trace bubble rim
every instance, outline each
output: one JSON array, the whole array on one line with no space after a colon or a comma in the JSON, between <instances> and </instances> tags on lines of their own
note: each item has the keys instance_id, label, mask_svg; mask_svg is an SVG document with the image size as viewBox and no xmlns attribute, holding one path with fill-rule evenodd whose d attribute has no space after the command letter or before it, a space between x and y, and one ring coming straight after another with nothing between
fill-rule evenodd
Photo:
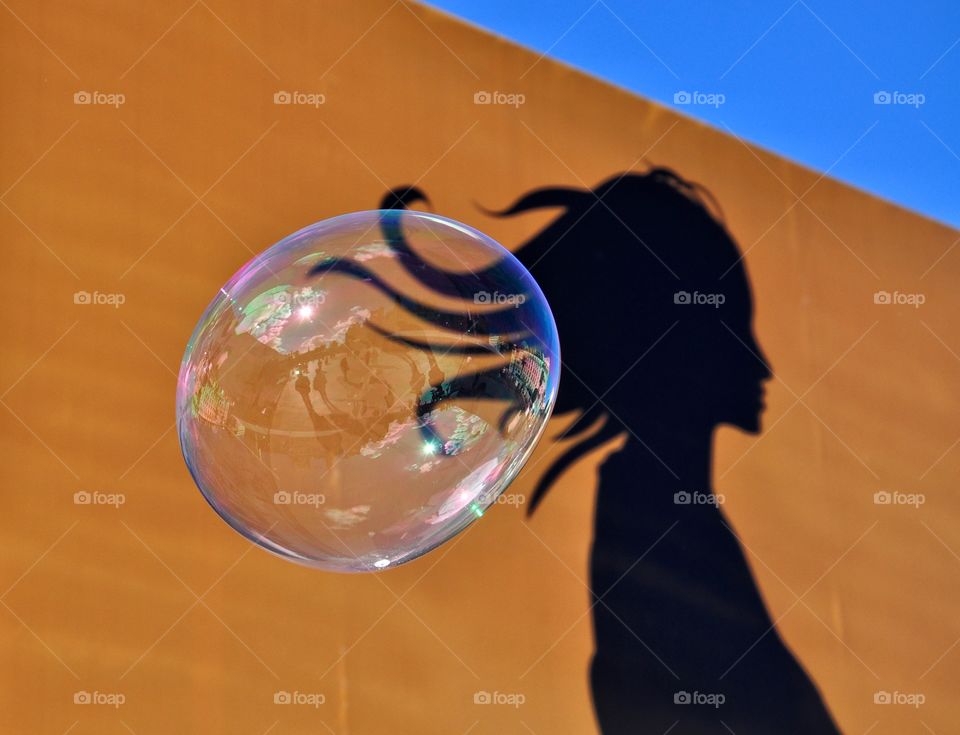
<instances>
[{"instance_id":1,"label":"bubble rim","mask_svg":"<svg viewBox=\"0 0 960 735\"><path fill-rule=\"evenodd\" d=\"M329 229L339 222L352 219L379 218L388 213L398 213L414 219L425 219L445 225L493 245L501 257L513 263L524 276L528 287L534 289L552 328L552 344L547 346L552 352L557 362L555 374L548 377L545 416L538 430L523 452L510 463L496 483L495 490L487 494L488 502L481 508L485 513L506 490L529 460L543 437L554 411L562 372L562 363L559 333L550 305L531 272L500 242L472 226L442 215L418 210L374 209L346 213L314 222L284 237L248 260L221 286L201 314L187 342L178 374L174 409L180 453L194 484L206 502L232 529L257 546L286 561L314 569L345 574L383 573L418 559L459 535L479 520L483 514L465 514L460 523L449 527L451 531L442 538L406 555L391 559L388 565L379 568L371 564L355 568L343 568L283 547L262 534L243 526L217 504L199 480L184 445L182 398L185 394L188 363L196 343L214 314L223 303L222 297L240 284L247 273L253 274L256 268L278 251L306 233L315 234L317 228Z\"/></svg>"}]
</instances>

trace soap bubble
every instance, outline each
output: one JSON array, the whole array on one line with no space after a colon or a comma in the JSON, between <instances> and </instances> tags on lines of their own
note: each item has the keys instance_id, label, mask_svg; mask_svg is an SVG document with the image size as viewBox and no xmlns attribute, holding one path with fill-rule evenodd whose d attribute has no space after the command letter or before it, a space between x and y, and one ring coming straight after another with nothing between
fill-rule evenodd
<instances>
[{"instance_id":1,"label":"soap bubble","mask_svg":"<svg viewBox=\"0 0 960 735\"><path fill-rule=\"evenodd\" d=\"M193 478L212 507L238 532L281 556L316 567L347 572L378 570L414 559L459 533L494 503L531 455L553 409L559 378L559 349L554 321L539 287L520 263L494 240L467 226L433 214L409 210L380 210L344 215L314 224L280 241L237 271L208 306L188 343L178 379L177 420L182 452Z\"/></svg>"}]
</instances>

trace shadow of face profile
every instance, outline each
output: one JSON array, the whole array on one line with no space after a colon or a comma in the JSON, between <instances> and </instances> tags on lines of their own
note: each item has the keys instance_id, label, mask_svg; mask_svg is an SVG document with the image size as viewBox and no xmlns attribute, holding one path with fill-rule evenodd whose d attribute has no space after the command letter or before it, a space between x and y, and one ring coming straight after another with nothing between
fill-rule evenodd
<instances>
[{"instance_id":1,"label":"shadow of face profile","mask_svg":"<svg viewBox=\"0 0 960 735\"><path fill-rule=\"evenodd\" d=\"M725 422L749 432L758 432L763 404L763 384L771 375L752 328L753 306L750 286L738 246L711 210L713 202L705 192L666 169L654 169L647 173L616 175L592 190L553 188L532 191L499 215L510 216L539 209L561 209L558 217L516 250L516 255L533 273L552 307L560 330L564 367L570 373L561 389L558 413L568 410L588 411L598 397L609 391L603 402L623 409L640 421L666 426L715 426Z\"/></svg>"}]
</instances>

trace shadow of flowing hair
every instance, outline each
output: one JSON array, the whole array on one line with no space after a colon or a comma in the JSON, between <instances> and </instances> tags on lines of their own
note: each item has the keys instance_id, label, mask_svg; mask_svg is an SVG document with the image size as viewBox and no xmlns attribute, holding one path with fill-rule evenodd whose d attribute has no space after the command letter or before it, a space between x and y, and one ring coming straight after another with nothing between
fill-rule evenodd
<instances>
[{"instance_id":1,"label":"shadow of flowing hair","mask_svg":"<svg viewBox=\"0 0 960 735\"><path fill-rule=\"evenodd\" d=\"M428 201L424 193L413 187L403 187L390 192L382 199L378 227L393 259L420 286L411 293L395 288L362 263L349 258L329 258L312 267L308 275L318 277L333 273L361 280L390 299L405 312L434 328L435 334L429 339L407 336L369 322L369 328L393 342L425 352L435 368L434 355L493 356L500 358L499 364L474 371L464 371L448 379L439 369L432 373L429 385L419 397L415 410L421 432L439 454L454 454L460 449L456 443L447 441L432 427L431 414L443 401L473 399L503 402L508 405L496 423L503 434L513 417L522 412L538 413L546 410L547 370L535 371L537 378L517 377L518 367L529 357L544 365L555 348L532 328L542 319L542 299L528 297L537 286L509 254L482 269L459 272L444 269L432 264L412 247L404 230L404 210L413 202ZM526 298L510 302L499 308L478 310L476 306L485 294L514 291L517 287L526 289ZM441 297L461 302L458 309L442 309L427 303L430 297ZM471 338L452 345L446 338Z\"/></svg>"}]
</instances>

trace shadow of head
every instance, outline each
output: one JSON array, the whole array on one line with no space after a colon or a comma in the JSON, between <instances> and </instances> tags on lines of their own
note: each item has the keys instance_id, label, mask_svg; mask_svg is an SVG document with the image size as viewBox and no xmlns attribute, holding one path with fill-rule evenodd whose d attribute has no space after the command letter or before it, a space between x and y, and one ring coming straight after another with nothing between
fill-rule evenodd
<instances>
[{"instance_id":1,"label":"shadow of head","mask_svg":"<svg viewBox=\"0 0 960 735\"><path fill-rule=\"evenodd\" d=\"M496 215L510 217L541 210L559 210L554 219L517 248L515 253L537 279L553 310L561 340L564 375L555 412L579 411L579 417L564 436L575 436L605 418L601 428L562 457L546 474L534 495L531 513L547 488L568 465L591 449L630 428L681 442L685 435L702 435L723 422L749 432L758 432L763 404L763 383L772 375L752 329L753 302L750 284L738 246L725 227L714 200L705 189L662 167L645 172L615 175L592 189L548 188L533 190Z\"/></svg>"}]
</instances>

